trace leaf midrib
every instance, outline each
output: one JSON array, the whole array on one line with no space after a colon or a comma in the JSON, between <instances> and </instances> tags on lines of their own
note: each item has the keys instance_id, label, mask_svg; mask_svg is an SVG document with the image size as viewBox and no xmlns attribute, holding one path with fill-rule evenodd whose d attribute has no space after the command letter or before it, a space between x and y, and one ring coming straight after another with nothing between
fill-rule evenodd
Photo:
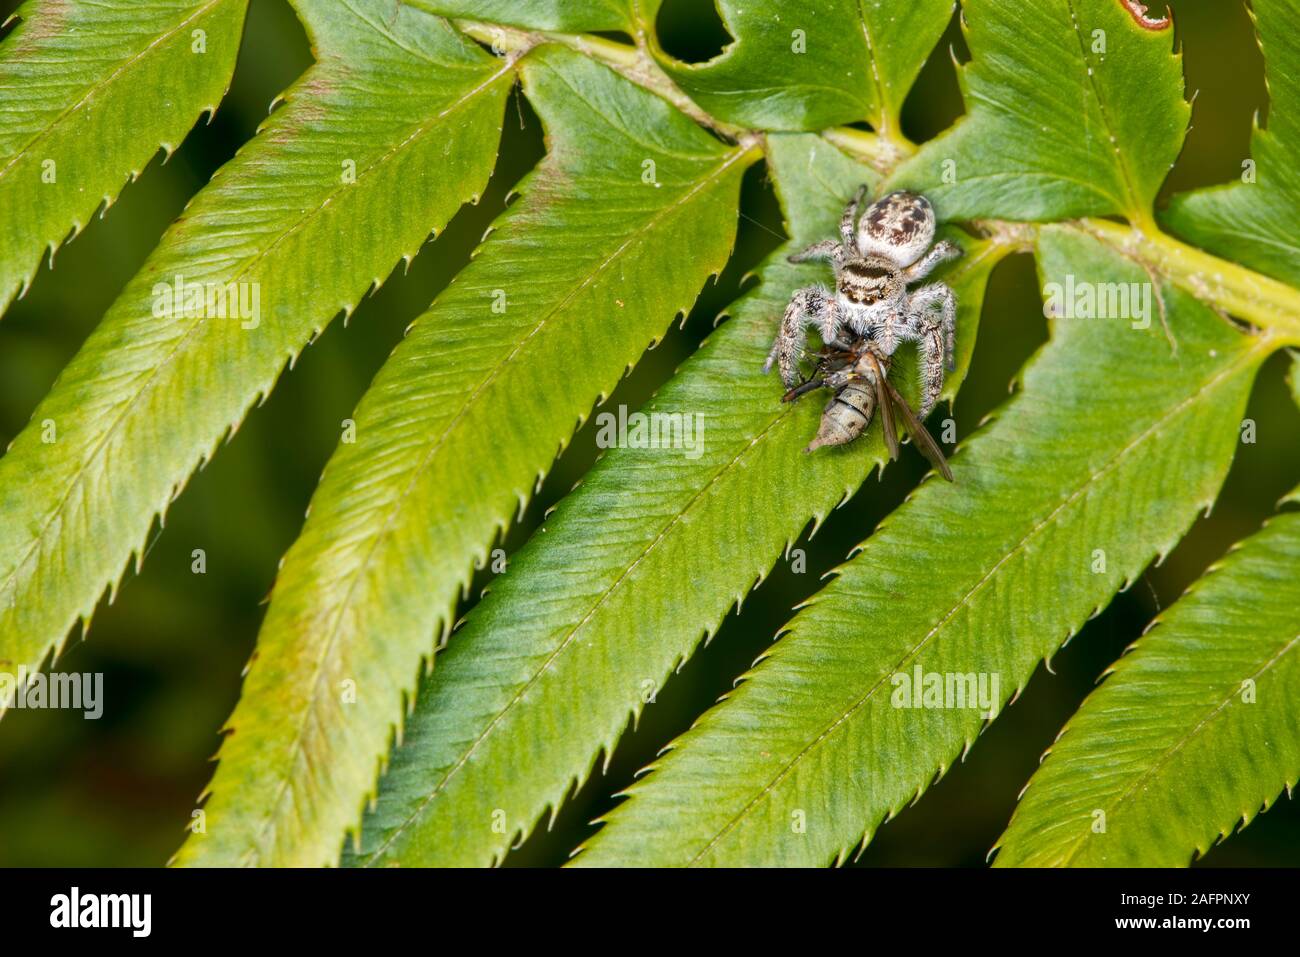
<instances>
[{"instance_id":1,"label":"leaf midrib","mask_svg":"<svg viewBox=\"0 0 1300 957\"><path fill-rule=\"evenodd\" d=\"M197 317L162 360L153 365L148 375L74 474L64 495L50 512L13 570L0 584L0 596L10 591L20 573L33 557L53 522L64 510L73 492L83 482L86 472L121 426L131 412L161 374L182 351L186 350L205 320ZM356 180L350 184L338 183L314 210L308 211L241 267L227 283L237 282L291 235L301 229L309 221L320 215L343 191L353 189L362 179L416 139L429 131L441 120L493 85L504 74L513 70L513 63L508 61L484 81L415 129L405 140L391 148L357 173Z\"/></svg>"},{"instance_id":2,"label":"leaf midrib","mask_svg":"<svg viewBox=\"0 0 1300 957\"><path fill-rule=\"evenodd\" d=\"M1121 176L1130 207L1125 211L1130 221L1136 225L1152 222L1151 215L1140 200L1127 159L1130 154L1127 150L1121 153L1116 130L1108 114L1108 107L1097 80L1097 70L1093 68L1087 53L1087 46L1081 33L1078 13L1075 8L1075 0L1065 0L1069 10L1072 30L1079 45L1081 60L1085 67L1085 81L1093 93L1103 125L1109 135L1109 139Z\"/></svg>"},{"instance_id":3,"label":"leaf midrib","mask_svg":"<svg viewBox=\"0 0 1300 957\"><path fill-rule=\"evenodd\" d=\"M689 861L688 866L694 866L750 813L766 795L780 785L800 762L865 705L884 684L888 674L899 671L928 644L957 612L967 605L974 595L993 579L994 575L1062 512L1076 501L1101 478L1117 467L1124 458L1222 381L1260 353L1266 352L1272 341L1268 335L1260 335L1257 341L1207 382L1119 450L1102 468L1094 472L1064 501L1055 508L1006 553L931 629L897 664L788 762L786 766Z\"/></svg>"},{"instance_id":4,"label":"leaf midrib","mask_svg":"<svg viewBox=\"0 0 1300 957\"><path fill-rule=\"evenodd\" d=\"M704 188L718 180L733 164L749 155L750 151L737 148L725 154L723 161L684 194L660 209L629 236L588 274L558 303L548 308L531 331L494 365L462 404L435 442L431 444L399 496L392 501L382 527L371 539L364 557L351 574L343 601L337 607L326 639L314 665L309 698L290 750L290 761L295 762L305 753L301 746L308 716L315 711L311 703L319 700L320 683L324 676L324 664L338 639L345 613L351 605L353 595L374 557L379 544L387 535L434 458L481 395L485 392L520 351L560 312L617 260L630 245L649 231L663 218L678 209ZM259 837L275 822L275 809L283 799L292 777L292 769L283 776L279 792L269 806Z\"/></svg>"},{"instance_id":5,"label":"leaf midrib","mask_svg":"<svg viewBox=\"0 0 1300 957\"><path fill-rule=\"evenodd\" d=\"M879 114L872 119L877 134L892 140L894 135L892 128L892 104L887 101L886 92L881 76L869 25L869 17L861 0L857 0L856 5L858 9L870 72L876 92L876 107Z\"/></svg>"},{"instance_id":6,"label":"leaf midrib","mask_svg":"<svg viewBox=\"0 0 1300 957\"><path fill-rule=\"evenodd\" d=\"M4 178L16 164L38 144L51 135L72 114L78 111L96 95L110 84L123 72L134 65L161 43L168 41L192 22L207 15L213 8L230 0L209 0L206 4L149 43L146 47L124 61L108 76L90 86L79 100L72 104L45 126L8 161L0 170L0 181Z\"/></svg>"}]
</instances>

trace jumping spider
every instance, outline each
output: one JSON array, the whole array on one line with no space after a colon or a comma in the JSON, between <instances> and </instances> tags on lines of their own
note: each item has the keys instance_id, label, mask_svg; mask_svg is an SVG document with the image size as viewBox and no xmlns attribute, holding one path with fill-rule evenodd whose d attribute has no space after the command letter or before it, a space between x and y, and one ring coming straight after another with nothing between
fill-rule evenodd
<instances>
[{"instance_id":1,"label":"jumping spider","mask_svg":"<svg viewBox=\"0 0 1300 957\"><path fill-rule=\"evenodd\" d=\"M963 254L959 246L946 240L934 244L935 218L932 206L922 195L899 190L873 202L858 222L857 211L868 187L862 186L846 208L840 221L840 241L825 240L789 257L793 263L824 259L833 265L837 286L834 294L821 285L797 289L787 307L764 371L776 362L787 389L799 384L798 362L803 353L807 326L816 329L827 347L848 352L864 339L878 356L888 359L902 341L918 343L922 394L919 418L924 419L935 405L943 387L945 370L954 370L956 299L951 289L943 283L929 283L909 293L907 287L928 275L938 265Z\"/></svg>"}]
</instances>

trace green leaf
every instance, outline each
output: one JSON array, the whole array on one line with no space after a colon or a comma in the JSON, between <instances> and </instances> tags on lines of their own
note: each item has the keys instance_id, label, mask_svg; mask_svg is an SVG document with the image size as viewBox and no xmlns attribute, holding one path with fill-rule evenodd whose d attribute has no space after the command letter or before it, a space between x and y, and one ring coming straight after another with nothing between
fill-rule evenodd
<instances>
[{"instance_id":1,"label":"green leaf","mask_svg":"<svg viewBox=\"0 0 1300 957\"><path fill-rule=\"evenodd\" d=\"M953 0L827 0L804 6L778 0L717 0L719 12L734 42L715 58L697 66L676 60L652 41L651 50L662 67L698 104L715 117L739 124L773 130L816 130L842 123L868 119L876 130L891 139L898 135L898 116L904 96L948 24L953 10ZM643 24L651 41L661 0L640 0Z\"/></svg>"},{"instance_id":2,"label":"green leaf","mask_svg":"<svg viewBox=\"0 0 1300 957\"><path fill-rule=\"evenodd\" d=\"M29 0L12 17L22 20L0 46L0 253L0 313L29 286L46 251L52 260L57 247L71 234L78 234L99 205L110 206L127 181L136 179L160 146L169 156L203 112L214 113L229 84L237 56L246 6L243 0L61 0Z\"/></svg>"},{"instance_id":3,"label":"green leaf","mask_svg":"<svg viewBox=\"0 0 1300 957\"><path fill-rule=\"evenodd\" d=\"M1175 356L1156 321L1135 329L1128 319L1057 318L1050 342L1023 372L1023 391L951 461L957 484L928 480L884 523L828 586L798 613L786 634L729 698L706 714L631 791L576 860L580 864L820 865L843 860L887 818L899 812L972 745L989 716L1026 683L1039 659L1049 655L1153 559L1168 552L1202 509L1211 505L1233 456L1239 423L1255 372L1273 343L1245 335L1185 293L1167 285L1163 293L1181 345ZM1039 261L1045 280L1142 283L1145 272L1072 227L1050 227L1040 232ZM907 707L902 695L919 668L947 684L964 675L984 681L985 703L962 707Z\"/></svg>"},{"instance_id":4,"label":"green leaf","mask_svg":"<svg viewBox=\"0 0 1300 957\"><path fill-rule=\"evenodd\" d=\"M1289 792L1300 778L1300 578L1300 512L1278 515L1205 574L1107 673L1108 677L1074 715L1031 780L999 845L998 866L1183 866L1272 804L1284 787Z\"/></svg>"},{"instance_id":5,"label":"green leaf","mask_svg":"<svg viewBox=\"0 0 1300 957\"><path fill-rule=\"evenodd\" d=\"M522 0L407 0L411 5L439 15L503 24L528 29L563 31L631 31L632 18L628 0Z\"/></svg>"},{"instance_id":6,"label":"green leaf","mask_svg":"<svg viewBox=\"0 0 1300 957\"><path fill-rule=\"evenodd\" d=\"M1295 227L1300 220L1300 170L1295 159L1300 148L1300 22L1300 0L1255 0L1252 8L1264 57L1270 99L1267 130L1256 125L1252 137L1253 180L1199 190L1175 197L1161 221L1190 242L1300 287L1300 244Z\"/></svg>"},{"instance_id":7,"label":"green leaf","mask_svg":"<svg viewBox=\"0 0 1300 957\"><path fill-rule=\"evenodd\" d=\"M79 618L87 622L105 586L116 581L132 553L139 555L152 520L166 508L191 473L273 385L282 368L341 310L349 313L369 287L378 285L400 259L413 257L433 228L441 228L466 199L477 196L490 174L513 69L457 36L444 21L405 7L395 9L385 0L298 0L319 62L287 94L288 103L196 196L66 369L0 464L0 662L35 670ZM217 301L189 313L168 294L179 277L206 290L234 288L225 319Z\"/></svg>"},{"instance_id":8,"label":"green leaf","mask_svg":"<svg viewBox=\"0 0 1300 957\"><path fill-rule=\"evenodd\" d=\"M409 332L355 412L356 442L340 446L325 472L301 537L287 555L207 804L207 834L193 835L181 854L186 863L326 864L336 861L346 830L357 825L411 688L440 631L449 627L459 593L468 585L472 562L485 563L492 538L505 528L589 410L694 299L707 277L721 271L732 249L743 173L758 151L722 145L662 100L564 48L547 45L523 60L524 89L547 129L548 155L475 259ZM345 681L357 690L354 704L339 701Z\"/></svg>"},{"instance_id":9,"label":"green leaf","mask_svg":"<svg viewBox=\"0 0 1300 957\"><path fill-rule=\"evenodd\" d=\"M416 707L364 829L358 864L481 865L500 860L519 836L530 832L547 807L558 808L573 782L587 779L600 752L611 753L623 729L723 617L756 584L811 520L818 525L887 457L878 428L848 447L805 456L800 451L817 431L822 401L782 404L779 380L759 373L787 299L796 287L825 278L825 266L789 264L787 254L835 233L841 212L859 184L876 176L814 135L770 135L769 165L795 238L759 266L760 285L732 306L732 317L689 359L644 411L702 417L696 449L614 447L559 506L457 631L417 696ZM958 368L944 394L953 396L969 364L985 279L1005 249L967 239L967 258L947 274L961 301ZM914 367L900 354L898 382L915 400ZM799 470L797 494L792 494L791 468Z\"/></svg>"},{"instance_id":10,"label":"green leaf","mask_svg":"<svg viewBox=\"0 0 1300 957\"><path fill-rule=\"evenodd\" d=\"M1043 0L1027 6L1022 0L965 0L963 22L972 58L960 74L968 114L950 130L929 143L891 179L890 188L913 188L925 193L945 216L954 219L993 217L1020 220L1051 220L1103 214L1124 214L1134 223L1150 224L1152 201L1180 150L1191 109L1184 100L1180 56L1172 54L1173 28L1144 29L1119 1Z\"/></svg>"}]
</instances>

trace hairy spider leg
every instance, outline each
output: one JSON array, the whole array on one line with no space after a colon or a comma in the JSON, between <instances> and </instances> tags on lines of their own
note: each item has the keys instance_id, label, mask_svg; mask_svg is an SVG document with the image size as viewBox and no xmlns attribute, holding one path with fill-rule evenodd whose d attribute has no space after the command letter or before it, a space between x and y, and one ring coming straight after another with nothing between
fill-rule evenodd
<instances>
[{"instance_id":1,"label":"hairy spider leg","mask_svg":"<svg viewBox=\"0 0 1300 957\"><path fill-rule=\"evenodd\" d=\"M793 388L798 382L798 361L802 356L806 339L806 327L811 326L817 328L826 343L836 340L837 321L834 300L824 287L812 286L799 289L793 295L784 313L778 334L764 366L765 373L776 363L783 383L788 388Z\"/></svg>"},{"instance_id":2,"label":"hairy spider leg","mask_svg":"<svg viewBox=\"0 0 1300 957\"><path fill-rule=\"evenodd\" d=\"M904 269L902 273L904 282L910 285L923 279L938 266L947 261L958 258L963 255L963 250L956 244L948 240L942 240L934 245L921 259Z\"/></svg>"}]
</instances>

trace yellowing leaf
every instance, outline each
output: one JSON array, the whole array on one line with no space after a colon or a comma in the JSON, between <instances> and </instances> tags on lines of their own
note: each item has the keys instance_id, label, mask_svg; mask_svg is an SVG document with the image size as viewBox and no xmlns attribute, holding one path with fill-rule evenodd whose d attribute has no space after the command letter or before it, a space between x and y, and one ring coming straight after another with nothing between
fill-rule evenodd
<instances>
[{"instance_id":1,"label":"yellowing leaf","mask_svg":"<svg viewBox=\"0 0 1300 957\"><path fill-rule=\"evenodd\" d=\"M206 833L191 836L179 858L189 864L324 864L336 862L346 829L355 828L409 694L472 571L592 406L692 300L708 276L721 270L732 248L742 174L756 152L718 143L664 102L576 54L548 44L523 60L524 89L547 129L548 157L520 188L523 198L504 215L476 258L413 327L380 373L355 414L356 443L341 445L324 473L302 535L286 557L211 790Z\"/></svg>"},{"instance_id":2,"label":"yellowing leaf","mask_svg":"<svg viewBox=\"0 0 1300 957\"><path fill-rule=\"evenodd\" d=\"M283 367L340 311L350 312L357 301L483 188L491 169L504 103L513 82L513 67L484 54L438 19L402 6L395 21L385 0L299 0L318 60L250 145L214 176L119 297L0 461L0 659L9 669L36 669L79 619L88 620L105 588L117 581L132 553L140 554L147 531L199 464L272 386Z\"/></svg>"},{"instance_id":3,"label":"yellowing leaf","mask_svg":"<svg viewBox=\"0 0 1300 957\"><path fill-rule=\"evenodd\" d=\"M214 113L228 86L235 63L246 6L243 0L31 0L13 14L20 22L0 46L0 248L0 312L29 285L45 252L52 254L70 233L79 233L99 205L110 206L127 180L136 178L160 147L170 155L202 112Z\"/></svg>"}]
</instances>

